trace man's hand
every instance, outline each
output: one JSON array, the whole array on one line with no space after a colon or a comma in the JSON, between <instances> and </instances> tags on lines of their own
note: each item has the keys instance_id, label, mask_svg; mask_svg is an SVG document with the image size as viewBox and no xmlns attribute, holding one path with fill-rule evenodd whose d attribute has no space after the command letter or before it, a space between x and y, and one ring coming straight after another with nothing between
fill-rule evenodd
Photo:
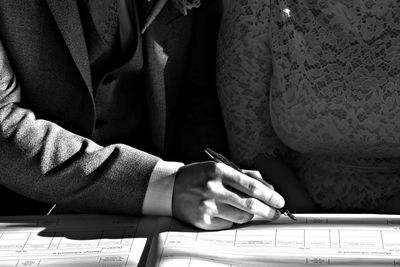
<instances>
[{"instance_id":1,"label":"man's hand","mask_svg":"<svg viewBox=\"0 0 400 267\"><path fill-rule=\"evenodd\" d=\"M271 221L279 217L280 213L275 208L282 208L285 202L282 196L273 190L271 186L260 180L259 173L248 171L248 175L241 173L222 163L208 162L189 164L182 167L178 170L175 181L172 204L172 212L174 217L194 225L202 229L211 230L230 228L235 223L242 224L250 221L254 215L259 215Z\"/></svg>"}]
</instances>

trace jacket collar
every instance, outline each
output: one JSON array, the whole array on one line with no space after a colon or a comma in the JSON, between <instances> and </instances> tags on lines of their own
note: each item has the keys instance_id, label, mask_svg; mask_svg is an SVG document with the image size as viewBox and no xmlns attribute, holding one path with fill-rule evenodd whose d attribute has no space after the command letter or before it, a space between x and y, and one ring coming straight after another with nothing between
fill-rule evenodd
<instances>
[{"instance_id":1,"label":"jacket collar","mask_svg":"<svg viewBox=\"0 0 400 267\"><path fill-rule=\"evenodd\" d=\"M81 21L78 8L76 1L68 1L50 0L46 0L47 3L60 30L62 36L74 61L78 68L87 87L92 91L92 85L88 53L86 45Z\"/></svg>"},{"instance_id":2,"label":"jacket collar","mask_svg":"<svg viewBox=\"0 0 400 267\"><path fill-rule=\"evenodd\" d=\"M93 92L88 52L83 31L82 24L79 13L77 2L72 0L70 1L46 0L52 14L71 55L80 72L85 83L91 92ZM180 12L173 7L171 3L167 3L167 4L157 18L158 24L168 25L173 24L174 19L180 17ZM141 6L146 16L151 10L152 4L145 0L141 0L142 4Z\"/></svg>"}]
</instances>

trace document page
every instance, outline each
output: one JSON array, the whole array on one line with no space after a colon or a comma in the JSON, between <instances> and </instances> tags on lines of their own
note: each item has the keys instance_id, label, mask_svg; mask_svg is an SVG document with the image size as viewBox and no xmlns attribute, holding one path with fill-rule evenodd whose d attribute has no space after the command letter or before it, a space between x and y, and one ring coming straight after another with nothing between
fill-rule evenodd
<instances>
[{"instance_id":1,"label":"document page","mask_svg":"<svg viewBox=\"0 0 400 267\"><path fill-rule=\"evenodd\" d=\"M185 228L175 221L171 221L170 230L159 233L158 238L157 259L154 265L162 267L246 266L302 266L307 265L322 266L326 265L339 266L400 266L400 216L366 215L324 215L296 214L298 220L295 222L283 216L277 221L273 223L257 220L243 226L238 226L233 229L220 231L206 232Z\"/></svg>"},{"instance_id":2,"label":"document page","mask_svg":"<svg viewBox=\"0 0 400 267\"><path fill-rule=\"evenodd\" d=\"M111 266L137 266L146 243L146 238L136 237L139 220L133 217L90 215L52 215L47 216L0 217L0 266L100 266L104 267Z\"/></svg>"}]
</instances>

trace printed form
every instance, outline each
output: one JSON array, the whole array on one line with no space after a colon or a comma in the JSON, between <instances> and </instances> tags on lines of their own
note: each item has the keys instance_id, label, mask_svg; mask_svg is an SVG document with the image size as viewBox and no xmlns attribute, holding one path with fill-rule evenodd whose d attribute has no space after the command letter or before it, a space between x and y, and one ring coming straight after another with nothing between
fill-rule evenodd
<instances>
[{"instance_id":1,"label":"printed form","mask_svg":"<svg viewBox=\"0 0 400 267\"><path fill-rule=\"evenodd\" d=\"M104 267L111 266L137 266L146 242L146 238L139 238L135 237L138 227L139 220L132 217L125 217L93 215L52 215L46 216L2 217L0 221L0 266L100 266Z\"/></svg>"},{"instance_id":2,"label":"printed form","mask_svg":"<svg viewBox=\"0 0 400 267\"><path fill-rule=\"evenodd\" d=\"M298 221L294 222L286 217L281 217L277 222L271 223L256 220L247 225L228 230L209 232L198 232L188 229L184 229L173 220L169 230L160 233L158 237L157 259L155 265L161 267L248 266L306 266L310 265L319 266L329 265L334 266L400 266L400 216L368 215L331 215L297 214Z\"/></svg>"}]
</instances>

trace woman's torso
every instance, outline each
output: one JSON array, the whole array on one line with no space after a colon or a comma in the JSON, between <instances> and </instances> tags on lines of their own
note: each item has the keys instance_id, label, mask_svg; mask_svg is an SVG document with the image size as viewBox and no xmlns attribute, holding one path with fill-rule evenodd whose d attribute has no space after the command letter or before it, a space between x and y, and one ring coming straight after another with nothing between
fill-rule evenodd
<instances>
[{"instance_id":1,"label":"woman's torso","mask_svg":"<svg viewBox=\"0 0 400 267\"><path fill-rule=\"evenodd\" d=\"M270 29L270 45L273 58L273 75L271 83L271 118L278 137L289 147L299 153L293 165L315 202L330 211L363 211L372 210L382 204L400 190L400 14L400 1L392 0L361 0L357 1L345 0L325 0L283 1L271 1Z\"/></svg>"}]
</instances>

